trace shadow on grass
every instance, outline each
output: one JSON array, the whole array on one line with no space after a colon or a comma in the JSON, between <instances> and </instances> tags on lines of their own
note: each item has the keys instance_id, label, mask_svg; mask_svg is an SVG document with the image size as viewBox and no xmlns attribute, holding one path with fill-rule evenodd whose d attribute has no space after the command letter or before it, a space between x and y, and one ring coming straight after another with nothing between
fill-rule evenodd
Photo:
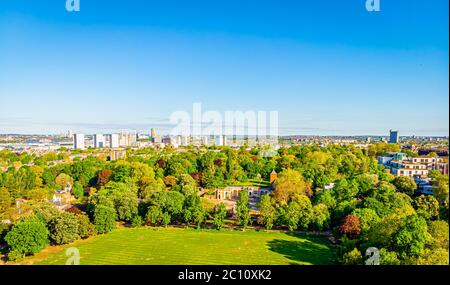
<instances>
[{"instance_id":1,"label":"shadow on grass","mask_svg":"<svg viewBox=\"0 0 450 285\"><path fill-rule=\"evenodd\" d=\"M324 265L333 264L333 248L325 239L316 237L307 236L297 233L285 233L288 235L298 238L298 241L275 239L267 242L269 250L281 254L292 261L290 264L296 265L303 264Z\"/></svg>"}]
</instances>

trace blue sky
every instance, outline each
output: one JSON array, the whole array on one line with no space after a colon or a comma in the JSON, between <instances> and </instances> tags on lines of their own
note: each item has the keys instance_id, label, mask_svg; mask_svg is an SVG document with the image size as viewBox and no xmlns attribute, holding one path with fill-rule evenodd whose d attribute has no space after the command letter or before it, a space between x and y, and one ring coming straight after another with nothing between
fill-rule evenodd
<instances>
[{"instance_id":1,"label":"blue sky","mask_svg":"<svg viewBox=\"0 0 450 285\"><path fill-rule=\"evenodd\" d=\"M170 113L181 110L191 112L193 103L201 102L204 111L249 110L278 110L280 134L358 135L371 134L387 134L389 129L398 129L401 135L449 135L448 1L381 0L381 11L369 13L365 8L365 0L334 1L330 0L288 0L280 1L258 0L144 0L81 0L81 12L68 13L65 9L65 0L0 0L0 133L60 133L69 130L88 133L116 131L122 129L148 130L152 127L165 133Z\"/></svg>"}]
</instances>

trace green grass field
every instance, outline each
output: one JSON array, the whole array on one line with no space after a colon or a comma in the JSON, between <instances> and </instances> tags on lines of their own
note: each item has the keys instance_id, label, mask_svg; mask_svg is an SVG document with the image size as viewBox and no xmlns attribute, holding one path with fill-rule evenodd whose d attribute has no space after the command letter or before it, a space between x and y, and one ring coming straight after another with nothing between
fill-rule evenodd
<instances>
[{"instance_id":1,"label":"green grass field","mask_svg":"<svg viewBox=\"0 0 450 285\"><path fill-rule=\"evenodd\" d=\"M94 237L87 240L79 241L69 245L48 247L35 256L25 259L22 264L37 264L64 265L66 260L65 249L75 246L80 251L80 265L101 265L152 264L169 265L173 264L184 265L199 265L203 264L220 265L234 264L238 265L247 264L275 265L292 264L333 264L333 248L325 238L278 232L236 231L225 230L221 231L169 228L160 228L144 227L142 228L120 228L108 234Z\"/></svg>"}]
</instances>

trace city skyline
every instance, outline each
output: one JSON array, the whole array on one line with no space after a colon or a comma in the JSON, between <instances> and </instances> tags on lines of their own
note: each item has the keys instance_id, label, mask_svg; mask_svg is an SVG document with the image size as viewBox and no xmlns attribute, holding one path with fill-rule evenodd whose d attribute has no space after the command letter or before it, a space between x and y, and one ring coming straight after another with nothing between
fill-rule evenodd
<instances>
[{"instance_id":1,"label":"city skyline","mask_svg":"<svg viewBox=\"0 0 450 285\"><path fill-rule=\"evenodd\" d=\"M153 127L163 133L170 131L169 116L176 111L190 111L193 102L203 102L204 109L222 112L228 110L275 110L279 112L279 135L388 135L389 129L399 130L400 135L435 136L448 136L448 1L382 1L382 11L370 13L365 10L364 1L315 3L318 1L287 1L281 5L274 1L215 1L195 1L186 4L180 1L127 3L118 1L83 1L80 12L69 13L64 9L65 1L30 1L17 0L0 6L0 120L0 133L41 134L56 134L70 131L84 133L112 133L121 130L149 130Z\"/></svg>"}]
</instances>

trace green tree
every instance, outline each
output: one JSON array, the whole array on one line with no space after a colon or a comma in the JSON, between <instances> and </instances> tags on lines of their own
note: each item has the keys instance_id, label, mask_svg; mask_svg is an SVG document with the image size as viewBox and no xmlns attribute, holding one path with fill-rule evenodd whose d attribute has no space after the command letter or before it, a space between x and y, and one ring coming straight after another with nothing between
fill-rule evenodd
<instances>
[{"instance_id":1,"label":"green tree","mask_svg":"<svg viewBox=\"0 0 450 285\"><path fill-rule=\"evenodd\" d=\"M153 205L153 206L148 207L147 213L146 216L146 221L154 225L155 225L161 222L163 214L161 210L158 206Z\"/></svg>"},{"instance_id":2,"label":"green tree","mask_svg":"<svg viewBox=\"0 0 450 285\"><path fill-rule=\"evenodd\" d=\"M415 182L412 178L404 176L399 176L395 178L392 183L394 184L397 189L397 190L410 196L414 195L415 192L417 188L417 186Z\"/></svg>"},{"instance_id":3,"label":"green tree","mask_svg":"<svg viewBox=\"0 0 450 285\"><path fill-rule=\"evenodd\" d=\"M380 258L380 265L400 265L400 260L399 260L397 255L396 252L390 251L384 248L381 248L379 252Z\"/></svg>"},{"instance_id":4,"label":"green tree","mask_svg":"<svg viewBox=\"0 0 450 285\"><path fill-rule=\"evenodd\" d=\"M401 258L416 257L420 255L425 247L425 243L427 239L427 225L425 219L415 214L406 217L404 224L393 234L392 239L392 246Z\"/></svg>"},{"instance_id":5,"label":"green tree","mask_svg":"<svg viewBox=\"0 0 450 285\"><path fill-rule=\"evenodd\" d=\"M298 227L300 215L300 207L296 202L292 201L288 204L288 205L286 209L285 216L285 220L287 223L288 227L290 231L296 230Z\"/></svg>"},{"instance_id":6,"label":"green tree","mask_svg":"<svg viewBox=\"0 0 450 285\"><path fill-rule=\"evenodd\" d=\"M42 250L49 242L48 236L49 232L42 220L35 216L30 216L20 220L20 222L12 227L11 231L8 232L4 238L13 253L17 257L22 257L26 255L34 254Z\"/></svg>"},{"instance_id":7,"label":"green tree","mask_svg":"<svg viewBox=\"0 0 450 285\"><path fill-rule=\"evenodd\" d=\"M363 258L361 252L356 248L353 249L353 250L344 254L342 258L342 263L345 265L363 265Z\"/></svg>"},{"instance_id":8,"label":"green tree","mask_svg":"<svg viewBox=\"0 0 450 285\"><path fill-rule=\"evenodd\" d=\"M83 197L84 195L84 189L82 185L77 180L74 184L73 189L72 191L74 195L77 199Z\"/></svg>"},{"instance_id":9,"label":"green tree","mask_svg":"<svg viewBox=\"0 0 450 285\"><path fill-rule=\"evenodd\" d=\"M420 195L422 196L416 197L413 201L413 205L416 210L417 214L421 216L427 220L437 218L439 214L439 202L434 197L430 195L426 196L424 195Z\"/></svg>"},{"instance_id":10,"label":"green tree","mask_svg":"<svg viewBox=\"0 0 450 285\"><path fill-rule=\"evenodd\" d=\"M2 187L1 189L0 187L0 214L4 213L7 209L11 207L12 201L12 200L11 196L9 192L6 188Z\"/></svg>"},{"instance_id":11,"label":"green tree","mask_svg":"<svg viewBox=\"0 0 450 285\"><path fill-rule=\"evenodd\" d=\"M272 198L268 195L262 195L260 202L259 201L260 214L257 221L267 229L271 229L273 226L275 220L276 214L276 210L273 204L273 202Z\"/></svg>"},{"instance_id":12,"label":"green tree","mask_svg":"<svg viewBox=\"0 0 450 285\"><path fill-rule=\"evenodd\" d=\"M298 204L299 208L299 227L304 228L302 229L307 229L311 221L313 213L312 205L310 200L307 196L303 195L295 195L292 199L292 201L296 202Z\"/></svg>"},{"instance_id":13,"label":"green tree","mask_svg":"<svg viewBox=\"0 0 450 285\"><path fill-rule=\"evenodd\" d=\"M51 220L49 223L50 238L53 243L57 245L67 244L72 242L80 238L79 233L79 223L75 215L67 212L62 212Z\"/></svg>"},{"instance_id":14,"label":"green tree","mask_svg":"<svg viewBox=\"0 0 450 285\"><path fill-rule=\"evenodd\" d=\"M206 220L207 214L202 204L198 203L193 208L192 214L193 220L196 225L198 229L201 228L201 224L203 224Z\"/></svg>"},{"instance_id":15,"label":"green tree","mask_svg":"<svg viewBox=\"0 0 450 285\"><path fill-rule=\"evenodd\" d=\"M238 197L238 199L236 203L237 209L236 208L237 214L236 212L237 216L238 224L244 228L249 224L251 218L248 204L249 200L248 192L246 191L240 191Z\"/></svg>"},{"instance_id":16,"label":"green tree","mask_svg":"<svg viewBox=\"0 0 450 285\"><path fill-rule=\"evenodd\" d=\"M216 228L216 229L220 230L223 226L225 224L225 220L227 215L227 210L225 204L222 202L220 203L214 207L213 218L213 223Z\"/></svg>"},{"instance_id":17,"label":"green tree","mask_svg":"<svg viewBox=\"0 0 450 285\"><path fill-rule=\"evenodd\" d=\"M161 220L161 222L166 228L167 226L171 221L171 215L169 213L165 212L162 215Z\"/></svg>"},{"instance_id":18,"label":"green tree","mask_svg":"<svg viewBox=\"0 0 450 285\"><path fill-rule=\"evenodd\" d=\"M111 231L115 228L117 216L116 211L114 208L101 205L100 205L95 208L94 213L94 224L98 233L103 234Z\"/></svg>"},{"instance_id":19,"label":"green tree","mask_svg":"<svg viewBox=\"0 0 450 285\"><path fill-rule=\"evenodd\" d=\"M313 206L312 211L312 215L311 222L314 227L320 231L321 231L329 226L330 218L330 214L326 205L324 204L318 204Z\"/></svg>"},{"instance_id":20,"label":"green tree","mask_svg":"<svg viewBox=\"0 0 450 285\"><path fill-rule=\"evenodd\" d=\"M353 211L352 214L359 218L360 223L361 231L363 234L369 232L370 228L374 225L380 221L380 219L375 210L368 208L358 208Z\"/></svg>"},{"instance_id":21,"label":"green tree","mask_svg":"<svg viewBox=\"0 0 450 285\"><path fill-rule=\"evenodd\" d=\"M91 223L88 216L84 214L79 214L81 215L76 215L76 218L78 222L78 235L81 237L79 238L85 239L96 234L96 230L95 226Z\"/></svg>"},{"instance_id":22,"label":"green tree","mask_svg":"<svg viewBox=\"0 0 450 285\"><path fill-rule=\"evenodd\" d=\"M431 248L435 249L438 248L443 248L447 250L448 252L449 246L449 226L447 222L445 221L431 221L428 227L428 231L430 235L430 241L429 241Z\"/></svg>"}]
</instances>

